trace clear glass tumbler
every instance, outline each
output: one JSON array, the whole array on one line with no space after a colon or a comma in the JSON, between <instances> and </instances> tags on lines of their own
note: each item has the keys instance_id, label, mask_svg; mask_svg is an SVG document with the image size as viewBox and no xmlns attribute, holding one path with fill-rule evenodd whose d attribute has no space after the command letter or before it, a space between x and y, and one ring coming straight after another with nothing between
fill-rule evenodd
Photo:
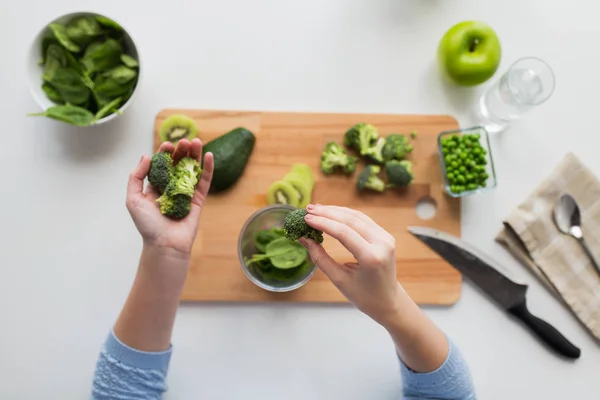
<instances>
[{"instance_id":1,"label":"clear glass tumbler","mask_svg":"<svg viewBox=\"0 0 600 400\"><path fill-rule=\"evenodd\" d=\"M480 99L478 107L479 116L483 119L482 124L489 133L496 133L505 130L511 122L518 119L525 113L534 107L543 103L551 97L555 87L555 78L553 72L547 63L540 59L532 57L526 57L516 61L489 90Z\"/></svg>"}]
</instances>

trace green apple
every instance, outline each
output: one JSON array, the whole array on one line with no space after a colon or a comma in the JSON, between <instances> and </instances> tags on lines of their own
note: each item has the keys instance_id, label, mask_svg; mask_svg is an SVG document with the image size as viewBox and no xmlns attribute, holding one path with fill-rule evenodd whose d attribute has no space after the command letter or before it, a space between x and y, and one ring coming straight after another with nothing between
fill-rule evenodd
<instances>
[{"instance_id":1,"label":"green apple","mask_svg":"<svg viewBox=\"0 0 600 400\"><path fill-rule=\"evenodd\" d=\"M493 76L499 65L501 58L501 47L500 42L494 30L487 24L476 21L465 21L455 25L445 33L438 46L438 61L444 74L450 81L463 86L473 86L483 83Z\"/></svg>"}]
</instances>

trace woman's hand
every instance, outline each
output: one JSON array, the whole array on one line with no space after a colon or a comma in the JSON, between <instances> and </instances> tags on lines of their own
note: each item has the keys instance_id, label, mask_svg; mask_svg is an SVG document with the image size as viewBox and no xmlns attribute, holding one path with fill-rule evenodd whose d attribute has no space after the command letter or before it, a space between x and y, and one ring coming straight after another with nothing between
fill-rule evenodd
<instances>
[{"instance_id":1,"label":"woman's hand","mask_svg":"<svg viewBox=\"0 0 600 400\"><path fill-rule=\"evenodd\" d=\"M399 296L403 291L396 277L395 238L363 213L343 207L316 205L308 205L305 219L308 225L322 231L336 239L351 252L357 262L341 264L332 259L322 246L313 241L302 238L301 243L306 246L314 263L325 273L336 287L360 310L384 326L398 316L401 301Z\"/></svg>"},{"instance_id":2,"label":"woman's hand","mask_svg":"<svg viewBox=\"0 0 600 400\"><path fill-rule=\"evenodd\" d=\"M174 250L180 255L189 256L197 231L202 208L208 192L212 177L214 164L212 153L207 153L204 158L204 167L200 181L197 186L192 202L190 213L182 220L173 220L161 214L156 201L159 195L149 184L144 192L144 181L150 169L150 157L143 155L138 165L130 175L127 192L126 206L132 218L146 245L157 249ZM177 143L176 149L172 143L166 142L161 144L159 151L172 153L172 157L175 162L186 156L195 157L202 165L202 142L198 139L193 139L191 143L184 139Z\"/></svg>"}]
</instances>

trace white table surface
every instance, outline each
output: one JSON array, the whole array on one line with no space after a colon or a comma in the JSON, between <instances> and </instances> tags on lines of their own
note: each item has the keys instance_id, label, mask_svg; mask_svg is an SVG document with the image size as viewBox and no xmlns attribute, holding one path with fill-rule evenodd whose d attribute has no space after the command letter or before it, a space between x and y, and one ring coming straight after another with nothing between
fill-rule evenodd
<instances>
[{"instance_id":1,"label":"white table surface","mask_svg":"<svg viewBox=\"0 0 600 400\"><path fill-rule=\"evenodd\" d=\"M493 255L531 284L528 300L531 310L552 323L583 350L582 358L573 364L556 357L466 282L461 300L453 307L426 307L426 312L455 340L468 360L480 399L597 399L600 349L574 317L493 240L503 219L551 170L568 150L574 151L587 165L600 174L597 93L600 87L597 7L592 1L502 0L305 0L300 2L259 0L131 1L36 0L5 3L1 8L0 99L3 111L2 194L0 210L0 399L84 399L89 391L97 353L126 296L136 269L141 242L124 206L126 178L143 153L151 153L153 116L164 107L187 107L220 109L453 114L465 128L475 121L469 114L482 88L460 90L440 83L435 60L437 42L450 26L465 19L485 20L495 28L503 45L502 72L518 57L536 55L548 61L557 75L557 87L552 99L493 141L500 186L494 192L463 201L463 237ZM175 349L169 374L169 399L398 399L401 393L399 371L391 342L382 328L349 306L263 305L182 305L173 337ZM29 44L41 26L61 13L94 9L123 23L135 39L142 56L143 76L135 102L125 115L107 126L82 131L43 119L27 118L24 114L39 110L29 94L24 65Z\"/></svg>"}]
</instances>

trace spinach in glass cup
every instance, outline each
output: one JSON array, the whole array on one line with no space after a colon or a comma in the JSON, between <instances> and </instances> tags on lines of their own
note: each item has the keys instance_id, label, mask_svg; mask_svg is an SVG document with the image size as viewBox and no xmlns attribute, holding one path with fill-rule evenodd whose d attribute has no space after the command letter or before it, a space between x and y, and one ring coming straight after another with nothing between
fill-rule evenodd
<instances>
[{"instance_id":1,"label":"spinach in glass cup","mask_svg":"<svg viewBox=\"0 0 600 400\"><path fill-rule=\"evenodd\" d=\"M311 270L312 266L307 250L298 242L287 239L284 235L284 230L280 227L275 227L270 229L259 231L255 238L255 246L257 250L256 254L246 260L248 267L253 269L256 274L266 283L273 283L294 281L302 278L307 272Z\"/></svg>"},{"instance_id":2,"label":"spinach in glass cup","mask_svg":"<svg viewBox=\"0 0 600 400\"><path fill-rule=\"evenodd\" d=\"M48 26L48 34L42 41L40 65L44 67L42 90L55 105L42 113L29 114L33 116L43 116L76 126L88 126L118 111L121 106L127 102L133 93L139 77L139 63L133 56L127 53L123 28L115 22L103 16L84 15L72 18L65 24L53 23Z\"/></svg>"}]
</instances>

